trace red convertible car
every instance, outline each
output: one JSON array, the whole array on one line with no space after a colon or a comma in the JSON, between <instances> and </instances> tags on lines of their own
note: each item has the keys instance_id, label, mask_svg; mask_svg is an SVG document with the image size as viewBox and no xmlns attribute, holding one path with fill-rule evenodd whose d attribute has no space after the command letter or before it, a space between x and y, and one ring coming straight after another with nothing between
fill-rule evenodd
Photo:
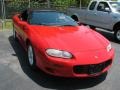
<instances>
[{"instance_id":1,"label":"red convertible car","mask_svg":"<svg viewBox=\"0 0 120 90\"><path fill-rule=\"evenodd\" d=\"M112 48L110 43L108 40L98 33L91 29L82 25L78 25L72 18L60 12L52 10L32 10L28 9L30 10L26 10L20 14L15 15L13 18L13 36L16 41L17 38L21 44L27 52L29 65L32 68L38 67L39 68L45 72L52 75L63 77L92 77L100 75L108 71L112 64L113 60L114 53L114 49Z\"/></svg>"}]
</instances>

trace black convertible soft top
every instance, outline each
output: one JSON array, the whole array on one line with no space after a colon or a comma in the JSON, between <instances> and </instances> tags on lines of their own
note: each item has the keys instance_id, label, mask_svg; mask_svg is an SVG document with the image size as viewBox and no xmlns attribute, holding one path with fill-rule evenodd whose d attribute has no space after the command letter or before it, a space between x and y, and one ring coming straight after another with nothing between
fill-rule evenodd
<instances>
[{"instance_id":1,"label":"black convertible soft top","mask_svg":"<svg viewBox=\"0 0 120 90\"><path fill-rule=\"evenodd\" d=\"M41 9L37 8L39 9L29 8L23 11L27 11L28 13L32 12L36 11L35 12L37 11L40 12L38 11L43 12L59 12L59 11L52 9L46 9L48 8L44 9Z\"/></svg>"},{"instance_id":2,"label":"black convertible soft top","mask_svg":"<svg viewBox=\"0 0 120 90\"><path fill-rule=\"evenodd\" d=\"M34 12L55 12L64 13L57 10L51 9L41 9L37 8L39 9L29 8L25 10L21 13L22 20L27 21L28 17L28 15L29 15Z\"/></svg>"}]
</instances>

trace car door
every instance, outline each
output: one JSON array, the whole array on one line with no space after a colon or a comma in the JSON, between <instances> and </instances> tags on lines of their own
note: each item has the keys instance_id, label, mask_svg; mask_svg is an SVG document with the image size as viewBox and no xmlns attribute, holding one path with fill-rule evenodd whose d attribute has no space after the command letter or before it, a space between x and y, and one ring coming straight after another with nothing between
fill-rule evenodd
<instances>
[{"instance_id":1,"label":"car door","mask_svg":"<svg viewBox=\"0 0 120 90\"><path fill-rule=\"evenodd\" d=\"M20 41L23 46L25 46L25 42L27 37L28 28L27 30L28 23L27 22L28 15L27 17L26 14L28 12L24 11L20 16L18 22L18 24L16 25L18 25L16 29L17 29L17 32L19 36ZM24 15L23 16L23 14L24 14Z\"/></svg>"},{"instance_id":2,"label":"car door","mask_svg":"<svg viewBox=\"0 0 120 90\"><path fill-rule=\"evenodd\" d=\"M96 22L95 20L96 26L107 29L110 29L110 26L112 21L112 17L111 13L112 15L111 10L107 2L99 2L98 6L97 7L95 14L94 12L95 16Z\"/></svg>"},{"instance_id":3,"label":"car door","mask_svg":"<svg viewBox=\"0 0 120 90\"><path fill-rule=\"evenodd\" d=\"M23 21L20 21L19 24L19 33L21 40L21 41L24 45L27 37L27 22Z\"/></svg>"},{"instance_id":4,"label":"car door","mask_svg":"<svg viewBox=\"0 0 120 90\"><path fill-rule=\"evenodd\" d=\"M95 7L96 9L97 1L93 1L90 5L87 12L86 17L86 23L85 21L86 24L96 26L97 25L96 22L96 17L95 19L96 13L95 15L96 12Z\"/></svg>"}]
</instances>

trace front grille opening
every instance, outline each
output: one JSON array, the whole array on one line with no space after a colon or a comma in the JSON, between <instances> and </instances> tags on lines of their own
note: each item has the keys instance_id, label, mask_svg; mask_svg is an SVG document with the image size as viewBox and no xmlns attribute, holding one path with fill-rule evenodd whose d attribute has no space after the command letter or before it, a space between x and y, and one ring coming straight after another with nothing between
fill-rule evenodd
<instances>
[{"instance_id":1,"label":"front grille opening","mask_svg":"<svg viewBox=\"0 0 120 90\"><path fill-rule=\"evenodd\" d=\"M112 64L112 60L108 60L108 61L101 63L97 64L83 65L78 65L73 67L73 72L77 74L91 74L98 73L102 71L107 67Z\"/></svg>"},{"instance_id":2,"label":"front grille opening","mask_svg":"<svg viewBox=\"0 0 120 90\"><path fill-rule=\"evenodd\" d=\"M112 60L109 60L105 62L105 67L106 67L112 64Z\"/></svg>"}]
</instances>

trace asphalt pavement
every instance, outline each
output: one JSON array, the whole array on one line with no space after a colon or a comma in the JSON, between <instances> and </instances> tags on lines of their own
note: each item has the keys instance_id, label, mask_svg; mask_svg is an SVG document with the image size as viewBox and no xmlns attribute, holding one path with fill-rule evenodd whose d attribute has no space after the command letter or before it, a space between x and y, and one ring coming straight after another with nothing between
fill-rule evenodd
<instances>
[{"instance_id":1,"label":"asphalt pavement","mask_svg":"<svg viewBox=\"0 0 120 90\"><path fill-rule=\"evenodd\" d=\"M111 43L115 50L115 56L114 61L112 67L109 72L102 75L98 77L92 78L70 78L63 78L51 76L46 74L40 70L34 71L30 69L28 65L27 60L26 54L22 47L20 46L18 42L15 42L12 36L12 31L0 31L0 90L77 90L100 90L120 90L120 43L116 42L115 41L113 37L113 33L106 32L99 30L98 32L105 36L105 37L111 41Z\"/></svg>"}]
</instances>

